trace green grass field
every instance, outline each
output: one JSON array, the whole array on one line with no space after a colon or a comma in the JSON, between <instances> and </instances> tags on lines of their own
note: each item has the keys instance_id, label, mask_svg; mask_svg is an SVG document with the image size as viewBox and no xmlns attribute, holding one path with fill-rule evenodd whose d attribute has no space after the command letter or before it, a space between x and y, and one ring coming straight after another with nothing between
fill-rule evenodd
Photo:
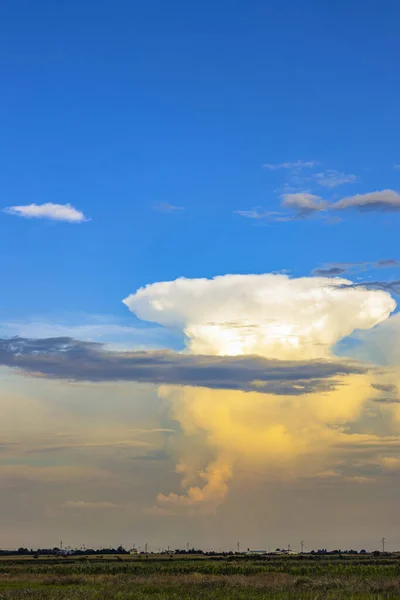
<instances>
[{"instance_id":1,"label":"green grass field","mask_svg":"<svg viewBox=\"0 0 400 600\"><path fill-rule=\"evenodd\" d=\"M285 600L357 599L362 600L400 598L400 562L397 557L345 556L316 556L270 557L253 559L237 557L223 558L183 558L175 556L171 559L163 557L100 557L80 558L48 558L16 557L0 559L0 600L40 600L44 599L65 600L169 600L187 599L202 600L214 599L221 600Z\"/></svg>"}]
</instances>

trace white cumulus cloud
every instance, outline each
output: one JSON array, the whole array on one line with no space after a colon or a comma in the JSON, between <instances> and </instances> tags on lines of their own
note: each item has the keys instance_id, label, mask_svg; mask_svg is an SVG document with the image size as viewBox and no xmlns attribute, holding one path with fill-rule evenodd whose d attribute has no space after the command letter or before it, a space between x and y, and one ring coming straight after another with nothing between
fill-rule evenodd
<instances>
[{"instance_id":1,"label":"white cumulus cloud","mask_svg":"<svg viewBox=\"0 0 400 600\"><path fill-rule=\"evenodd\" d=\"M314 277L292 278L282 274L264 274L260 275L228 275L207 279L189 279L181 278L174 281L155 283L142 288L124 300L129 309L141 319L158 323L168 328L181 330L186 338L188 351L198 354L219 355L258 355L268 358L303 360L330 356L333 346L341 339L349 335L356 329L369 329L386 319L397 305L389 293L381 290L368 290L361 287L353 288L344 288L350 281L339 278Z\"/></svg>"},{"instance_id":2,"label":"white cumulus cloud","mask_svg":"<svg viewBox=\"0 0 400 600\"><path fill-rule=\"evenodd\" d=\"M78 210L69 203L65 204L43 203L45 204L34 204L8 207L4 209L5 213L26 218L38 218L75 223L79 223L88 220L82 212Z\"/></svg>"}]
</instances>

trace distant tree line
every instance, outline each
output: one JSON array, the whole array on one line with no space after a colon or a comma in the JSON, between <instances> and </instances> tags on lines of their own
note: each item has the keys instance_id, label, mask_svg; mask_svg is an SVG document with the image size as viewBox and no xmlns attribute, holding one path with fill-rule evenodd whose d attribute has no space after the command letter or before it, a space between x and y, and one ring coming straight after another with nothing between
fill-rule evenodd
<instances>
[{"instance_id":1,"label":"distant tree line","mask_svg":"<svg viewBox=\"0 0 400 600\"><path fill-rule=\"evenodd\" d=\"M108 548L94 549L88 548L82 549L62 549L58 547L48 548L29 549L24 547L19 547L18 549L0 550L0 556L24 556L31 555L38 558L41 556L71 556L108 555L122 555L131 553L121 545L115 548ZM200 549L192 548L190 549L176 549L173 551L163 551L163 554L188 555L198 555L226 557L241 555L241 553L230 551L226 552L208 551L206 552ZM370 554L364 549L359 551L354 549L344 550L338 549L330 550L325 549L312 550L307 554L316 555L363 555ZM377 550L369 553L376 557L384 554ZM154 554L150 550L147 553L142 551L137 554L142 555ZM277 548L275 552L287 552ZM269 553L274 555L274 552Z\"/></svg>"},{"instance_id":2,"label":"distant tree line","mask_svg":"<svg viewBox=\"0 0 400 600\"><path fill-rule=\"evenodd\" d=\"M0 550L0 556L36 555L37 556L56 556L63 554L79 556L88 555L101 555L124 554L129 554L129 552L121 545L116 548L104 548L95 550L90 548L65 550L58 547L48 548L29 549L24 547L19 547L18 549L6 550Z\"/></svg>"}]
</instances>

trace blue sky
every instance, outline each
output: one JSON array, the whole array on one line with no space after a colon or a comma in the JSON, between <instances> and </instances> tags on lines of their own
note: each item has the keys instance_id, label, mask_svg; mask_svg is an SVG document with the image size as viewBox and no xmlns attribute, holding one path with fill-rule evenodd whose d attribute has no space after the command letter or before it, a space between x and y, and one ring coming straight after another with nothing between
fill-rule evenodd
<instances>
[{"instance_id":1,"label":"blue sky","mask_svg":"<svg viewBox=\"0 0 400 600\"><path fill-rule=\"evenodd\" d=\"M275 211L280 203L277 191L288 173L263 169L263 163L319 161L317 171L332 169L358 176L358 183L320 191L328 198L389 188L398 189L400 174L392 166L400 162L398 106L400 80L397 73L399 5L391 2L378 3L340 2L317 5L313 2L148 2L81 2L7 2L1 8L0 71L3 84L1 99L2 207L35 203L70 203L92 220L79 225L1 215L0 224L3 317L72 312L126 316L120 299L144 284L183 276L192 277L289 269L296 275L307 274L319 263L361 261L395 257L397 214L350 216L335 226L313 221L261 224L240 217L233 212L258 207ZM152 203L168 203L185 209L169 213L155 211Z\"/></svg>"},{"instance_id":2,"label":"blue sky","mask_svg":"<svg viewBox=\"0 0 400 600\"><path fill-rule=\"evenodd\" d=\"M307 547L375 547L384 534L393 550L399 548L398 509L400 461L400 317L396 307L400 286L399 226L400 222L400 78L398 73L400 4L396 1L206 1L14 0L0 6L0 270L2 279L0 309L0 370L1 514L8 514L2 544L34 547L41 544L128 544L181 547L188 541L203 548L261 547L307 538ZM275 518L283 506L289 518L281 522Z\"/></svg>"}]
</instances>

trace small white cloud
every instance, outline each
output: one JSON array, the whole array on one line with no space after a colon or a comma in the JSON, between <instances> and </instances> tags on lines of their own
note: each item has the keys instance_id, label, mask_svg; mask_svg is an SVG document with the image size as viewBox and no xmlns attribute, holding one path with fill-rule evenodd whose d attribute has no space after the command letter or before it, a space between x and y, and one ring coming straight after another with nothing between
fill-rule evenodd
<instances>
[{"instance_id":1,"label":"small white cloud","mask_svg":"<svg viewBox=\"0 0 400 600\"><path fill-rule=\"evenodd\" d=\"M318 163L314 161L303 161L300 160L292 162L284 162L275 164L267 163L262 166L269 170L290 169L294 169L311 168L315 167Z\"/></svg>"},{"instance_id":2,"label":"small white cloud","mask_svg":"<svg viewBox=\"0 0 400 600\"><path fill-rule=\"evenodd\" d=\"M8 214L26 218L38 218L75 223L79 223L88 220L82 212L78 210L68 203L64 205L51 203L46 203L41 205L35 204L7 207L2 211Z\"/></svg>"},{"instance_id":3,"label":"small white cloud","mask_svg":"<svg viewBox=\"0 0 400 600\"><path fill-rule=\"evenodd\" d=\"M318 184L322 186L330 188L334 188L346 184L351 184L357 182L358 178L356 175L343 173L338 171L334 169L330 169L316 174L315 179Z\"/></svg>"},{"instance_id":4,"label":"small white cloud","mask_svg":"<svg viewBox=\"0 0 400 600\"><path fill-rule=\"evenodd\" d=\"M400 170L400 164L395 164L393 168L396 170Z\"/></svg>"},{"instance_id":5,"label":"small white cloud","mask_svg":"<svg viewBox=\"0 0 400 600\"><path fill-rule=\"evenodd\" d=\"M331 205L332 208L338 210L353 209L366 212L371 211L391 212L400 211L400 194L390 189L378 191L362 194L357 194L353 196L346 197Z\"/></svg>"}]
</instances>

